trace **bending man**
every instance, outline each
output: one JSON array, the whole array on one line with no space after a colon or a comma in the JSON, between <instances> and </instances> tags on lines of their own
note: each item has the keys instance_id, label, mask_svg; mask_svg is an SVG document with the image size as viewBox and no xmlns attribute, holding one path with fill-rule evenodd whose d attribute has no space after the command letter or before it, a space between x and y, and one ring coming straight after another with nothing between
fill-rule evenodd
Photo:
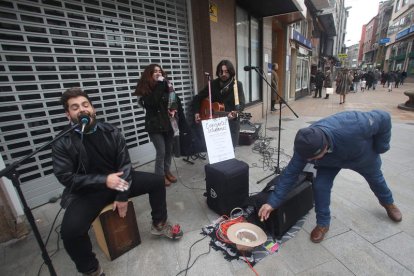
<instances>
[{"instance_id":1,"label":"bending man","mask_svg":"<svg viewBox=\"0 0 414 276\"><path fill-rule=\"evenodd\" d=\"M317 225L311 233L310 239L316 243L321 242L329 229L330 221L330 198L334 179L341 169L345 168L356 171L366 179L371 189L392 220L398 222L402 220L401 212L394 203L392 194L382 174L380 154L384 153L390 149L391 127L391 119L388 113L378 110L369 112L347 111L335 114L316 122L309 127L300 129L296 135L294 143L294 154L290 162L281 175L277 187L270 196L267 203L260 208L259 215L262 219L267 219L272 211L280 206L285 197L294 185L298 177L308 162L314 164L318 172L313 184L316 218Z\"/></svg>"}]
</instances>

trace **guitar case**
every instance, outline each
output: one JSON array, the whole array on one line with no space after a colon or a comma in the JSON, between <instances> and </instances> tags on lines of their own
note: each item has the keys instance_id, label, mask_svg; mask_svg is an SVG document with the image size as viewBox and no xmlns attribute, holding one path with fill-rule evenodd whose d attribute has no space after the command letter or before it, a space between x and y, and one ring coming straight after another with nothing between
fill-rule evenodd
<instances>
[{"instance_id":1,"label":"guitar case","mask_svg":"<svg viewBox=\"0 0 414 276\"><path fill-rule=\"evenodd\" d=\"M263 229L275 239L280 239L295 223L312 209L314 201L312 188L313 178L313 173L304 171L299 176L294 186L286 196L282 204L270 214L269 219L264 222L261 221L257 214L262 205L266 203L270 195L277 186L279 180L279 176L277 176L267 184L265 188L259 193L248 198L245 202L245 207L249 208L253 211L247 219L248 221L257 225Z\"/></svg>"},{"instance_id":2,"label":"guitar case","mask_svg":"<svg viewBox=\"0 0 414 276\"><path fill-rule=\"evenodd\" d=\"M174 153L176 157L183 156L190 156L207 151L201 124L189 123L186 119L182 105L181 100L177 94L178 114L178 124L180 133L179 138L174 140L173 149Z\"/></svg>"}]
</instances>

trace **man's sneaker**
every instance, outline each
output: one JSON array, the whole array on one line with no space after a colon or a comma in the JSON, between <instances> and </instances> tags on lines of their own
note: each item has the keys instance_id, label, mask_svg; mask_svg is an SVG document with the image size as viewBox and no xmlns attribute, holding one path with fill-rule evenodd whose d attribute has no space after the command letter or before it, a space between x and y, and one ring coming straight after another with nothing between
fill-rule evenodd
<instances>
[{"instance_id":1,"label":"man's sneaker","mask_svg":"<svg viewBox=\"0 0 414 276\"><path fill-rule=\"evenodd\" d=\"M159 226L151 225L151 234L158 236L163 236L167 237L171 239L180 239L183 235L183 233L181 229L179 224L172 225L171 223L167 221L163 225Z\"/></svg>"},{"instance_id":2,"label":"man's sneaker","mask_svg":"<svg viewBox=\"0 0 414 276\"><path fill-rule=\"evenodd\" d=\"M101 268L99 264L98 267L95 271L88 273L83 273L83 276L105 276L105 273L104 273L102 268Z\"/></svg>"}]
</instances>

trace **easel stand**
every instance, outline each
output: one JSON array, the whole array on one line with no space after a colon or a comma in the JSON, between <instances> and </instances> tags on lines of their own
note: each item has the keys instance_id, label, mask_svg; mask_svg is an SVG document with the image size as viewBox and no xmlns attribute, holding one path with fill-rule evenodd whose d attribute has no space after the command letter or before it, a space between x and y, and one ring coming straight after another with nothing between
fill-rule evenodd
<instances>
[{"instance_id":1,"label":"easel stand","mask_svg":"<svg viewBox=\"0 0 414 276\"><path fill-rule=\"evenodd\" d=\"M263 178L256 182L258 184L260 183L266 179L276 174L280 174L281 173L280 164L280 151L281 131L281 126L282 108L282 104L285 104L291 111L295 116L296 118L300 118L298 116L285 100L282 96L279 95L279 110L278 131L278 139L277 160L277 165L275 168L273 173ZM277 91L268 81L265 76L263 72L259 71L258 68L254 67L254 69L261 77L266 83L269 87L277 93Z\"/></svg>"},{"instance_id":2,"label":"easel stand","mask_svg":"<svg viewBox=\"0 0 414 276\"><path fill-rule=\"evenodd\" d=\"M26 201L21 188L21 184L19 179L19 175L16 169L27 160L45 148L76 128L78 127L78 124L74 124L71 128L57 136L51 141L45 144L25 157L15 162L9 166L0 171L0 178L4 176L11 180L18 194L23 207L23 209L27 219L31 226L35 237L42 253L42 257L45 263L48 267L51 276L55 276L57 275L47 251L45 244L44 244L41 236L32 213Z\"/></svg>"},{"instance_id":3,"label":"easel stand","mask_svg":"<svg viewBox=\"0 0 414 276\"><path fill-rule=\"evenodd\" d=\"M206 160L205 155L206 157L206 154L198 153L197 154L189 156L188 156L185 158L183 158L183 161L192 165L194 165L194 162L189 159L191 158L192 160L203 159L201 160Z\"/></svg>"}]
</instances>

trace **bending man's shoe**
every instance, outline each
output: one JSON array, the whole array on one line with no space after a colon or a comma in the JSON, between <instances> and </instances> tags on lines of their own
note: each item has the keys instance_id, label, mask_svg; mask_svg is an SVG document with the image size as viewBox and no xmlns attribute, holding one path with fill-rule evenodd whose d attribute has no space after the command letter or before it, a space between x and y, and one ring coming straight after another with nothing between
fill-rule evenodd
<instances>
[{"instance_id":1,"label":"bending man's shoe","mask_svg":"<svg viewBox=\"0 0 414 276\"><path fill-rule=\"evenodd\" d=\"M327 227L317 225L312 231L310 235L310 237L311 241L315 243L319 243L323 240L325 235L329 230L329 226L325 226Z\"/></svg>"},{"instance_id":2,"label":"bending man's shoe","mask_svg":"<svg viewBox=\"0 0 414 276\"><path fill-rule=\"evenodd\" d=\"M400 222L402 219L402 215L399 209L396 205L392 203L393 204L382 204L381 202L381 204L385 209L389 218L394 221L396 222Z\"/></svg>"}]
</instances>

